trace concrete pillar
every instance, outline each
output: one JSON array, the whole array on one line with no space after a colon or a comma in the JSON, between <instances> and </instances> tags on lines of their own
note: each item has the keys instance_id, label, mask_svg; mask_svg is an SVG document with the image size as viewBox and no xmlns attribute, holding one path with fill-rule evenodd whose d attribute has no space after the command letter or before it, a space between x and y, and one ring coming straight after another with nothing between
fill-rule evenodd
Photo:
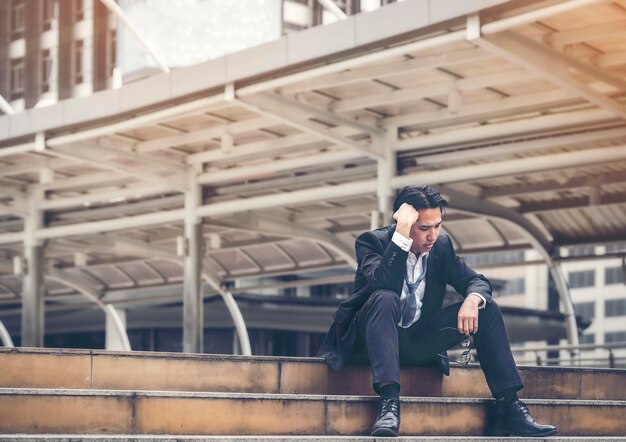
<instances>
[{"instance_id":1,"label":"concrete pillar","mask_svg":"<svg viewBox=\"0 0 626 442\"><path fill-rule=\"evenodd\" d=\"M185 217L183 249L184 255L183 325L183 352L199 353L203 352L203 314L202 281L202 262L204 239L203 241L201 219L195 215L196 209L201 203L201 188L197 183L197 173L190 171L189 188L185 196L185 207L186 213Z\"/></svg>"},{"instance_id":2,"label":"concrete pillar","mask_svg":"<svg viewBox=\"0 0 626 442\"><path fill-rule=\"evenodd\" d=\"M377 178L378 187L377 192L378 201L379 223L382 225L386 225L392 222L392 214L393 203L395 196L395 192L390 183L390 180L397 175L397 160L396 154L391 147L397 139L397 128L389 128L384 138L382 149L384 155L384 159L378 159Z\"/></svg>"},{"instance_id":3,"label":"concrete pillar","mask_svg":"<svg viewBox=\"0 0 626 442\"><path fill-rule=\"evenodd\" d=\"M125 337L120 335L115 319L111 313L107 312L106 317L105 340L105 349L108 350L122 351L126 349ZM119 320L123 323L124 327L126 327L126 311L124 310L116 309Z\"/></svg>"},{"instance_id":4,"label":"concrete pillar","mask_svg":"<svg viewBox=\"0 0 626 442\"><path fill-rule=\"evenodd\" d=\"M34 232L43 225L43 214L38 210L36 195L30 195L27 201L29 215L25 220L24 258L25 262L22 287L22 299L21 346L30 347L44 347L44 290L43 286L44 256L43 243L34 238Z\"/></svg>"}]
</instances>

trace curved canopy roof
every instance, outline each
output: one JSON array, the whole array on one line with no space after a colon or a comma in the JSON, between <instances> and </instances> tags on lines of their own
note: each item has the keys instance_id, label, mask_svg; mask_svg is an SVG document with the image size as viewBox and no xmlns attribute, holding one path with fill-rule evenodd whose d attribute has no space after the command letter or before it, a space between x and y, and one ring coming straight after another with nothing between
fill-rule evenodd
<instances>
[{"instance_id":1,"label":"curved canopy roof","mask_svg":"<svg viewBox=\"0 0 626 442\"><path fill-rule=\"evenodd\" d=\"M277 41L188 68L146 78L121 87L0 118L0 247L0 300L9 305L20 295L20 278L13 275L13 257L22 255L23 240L46 241L45 256L51 265L87 279L113 299L132 301L144 286L158 297L155 287L181 283L183 266L176 254L178 238L184 234L185 194L201 185L201 201L195 214L203 218L206 265L224 282L281 275L319 275L319 271L350 269L353 238L382 221L376 212L386 207L379 197L410 183L428 182L437 186L451 199L445 227L461 253L529 248L528 228L549 247L625 240L626 236L626 74L626 1L483 1L458 3L438 0L398 3L330 25L291 34ZM48 295L63 300L72 290L48 280ZM41 227L24 221L41 210L45 213ZM349 281L344 271L326 278Z\"/></svg>"}]
</instances>

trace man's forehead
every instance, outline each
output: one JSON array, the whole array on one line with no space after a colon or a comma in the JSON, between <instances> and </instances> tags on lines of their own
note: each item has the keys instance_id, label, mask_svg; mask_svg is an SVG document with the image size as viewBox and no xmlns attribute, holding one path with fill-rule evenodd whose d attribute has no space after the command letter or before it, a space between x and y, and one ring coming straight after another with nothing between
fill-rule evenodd
<instances>
[{"instance_id":1,"label":"man's forehead","mask_svg":"<svg viewBox=\"0 0 626 442\"><path fill-rule=\"evenodd\" d=\"M442 212L440 208L434 208L430 209L422 209L418 210L419 214L419 219L418 217L417 225L426 227L429 226L434 226L441 223L443 218Z\"/></svg>"},{"instance_id":2,"label":"man's forehead","mask_svg":"<svg viewBox=\"0 0 626 442\"><path fill-rule=\"evenodd\" d=\"M430 226L434 226L442 223L442 218L440 217L434 220L429 220L422 222L419 221L421 220L418 220L418 224L421 226L425 227Z\"/></svg>"}]
</instances>

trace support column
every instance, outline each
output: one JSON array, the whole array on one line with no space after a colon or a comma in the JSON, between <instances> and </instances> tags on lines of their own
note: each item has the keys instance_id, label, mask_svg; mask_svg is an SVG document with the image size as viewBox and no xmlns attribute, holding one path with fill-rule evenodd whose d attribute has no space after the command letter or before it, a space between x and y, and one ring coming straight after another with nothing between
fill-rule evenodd
<instances>
[{"instance_id":1,"label":"support column","mask_svg":"<svg viewBox=\"0 0 626 442\"><path fill-rule=\"evenodd\" d=\"M22 287L22 310L21 333L21 346L28 347L44 347L44 291L43 284L44 260L43 242L34 238L34 232L42 227L43 221L42 212L37 209L37 195L30 194L27 201L28 216L25 220L24 258L25 262Z\"/></svg>"},{"instance_id":2,"label":"support column","mask_svg":"<svg viewBox=\"0 0 626 442\"><path fill-rule=\"evenodd\" d=\"M126 344L127 340L127 336L120 336L120 330L118 321L122 323L124 329L126 329L126 310L115 309L111 305L110 308L115 310L117 314L117 318L115 318L114 313L110 311L106 312L105 344L105 349L108 350L123 351L127 349Z\"/></svg>"},{"instance_id":3,"label":"support column","mask_svg":"<svg viewBox=\"0 0 626 442\"><path fill-rule=\"evenodd\" d=\"M201 203L201 188L197 182L198 173L194 169L188 172L189 178L189 189L185 194L185 203L184 248L184 282L183 305L183 352L199 353L203 352L203 309L202 284L202 272L203 240L201 220L196 214L196 209Z\"/></svg>"},{"instance_id":4,"label":"support column","mask_svg":"<svg viewBox=\"0 0 626 442\"><path fill-rule=\"evenodd\" d=\"M390 127L383 138L383 143L382 150L384 158L378 160L377 177L378 218L378 227L392 223L392 213L395 191L391 185L390 180L397 175L397 167L396 152L391 148L397 141L397 127ZM371 224L374 225L374 219Z\"/></svg>"},{"instance_id":5,"label":"support column","mask_svg":"<svg viewBox=\"0 0 626 442\"><path fill-rule=\"evenodd\" d=\"M562 270L561 264L550 257L550 259L546 259L549 268L550 274L553 280L559 295L563 309L563 313L565 317L567 337L569 345L578 346L579 344L578 330L573 303L567 282ZM570 354L573 362L579 362L580 351L576 349L571 351Z\"/></svg>"}]
</instances>

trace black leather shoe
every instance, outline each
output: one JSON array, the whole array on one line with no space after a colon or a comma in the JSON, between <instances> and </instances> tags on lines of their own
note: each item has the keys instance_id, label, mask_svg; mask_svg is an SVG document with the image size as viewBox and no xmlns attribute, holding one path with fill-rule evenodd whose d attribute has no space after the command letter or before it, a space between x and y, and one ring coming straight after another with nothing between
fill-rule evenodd
<instances>
[{"instance_id":1,"label":"black leather shoe","mask_svg":"<svg viewBox=\"0 0 626 442\"><path fill-rule=\"evenodd\" d=\"M491 421L488 431L488 435L495 436L507 436L512 435L524 437L543 437L556 434L558 430L555 426L536 423L524 402L519 400L512 402L497 402L492 410Z\"/></svg>"},{"instance_id":2,"label":"black leather shoe","mask_svg":"<svg viewBox=\"0 0 626 442\"><path fill-rule=\"evenodd\" d=\"M394 437L398 436L400 421L400 403L399 399L381 398L379 414L372 428L371 432L371 436Z\"/></svg>"}]
</instances>

